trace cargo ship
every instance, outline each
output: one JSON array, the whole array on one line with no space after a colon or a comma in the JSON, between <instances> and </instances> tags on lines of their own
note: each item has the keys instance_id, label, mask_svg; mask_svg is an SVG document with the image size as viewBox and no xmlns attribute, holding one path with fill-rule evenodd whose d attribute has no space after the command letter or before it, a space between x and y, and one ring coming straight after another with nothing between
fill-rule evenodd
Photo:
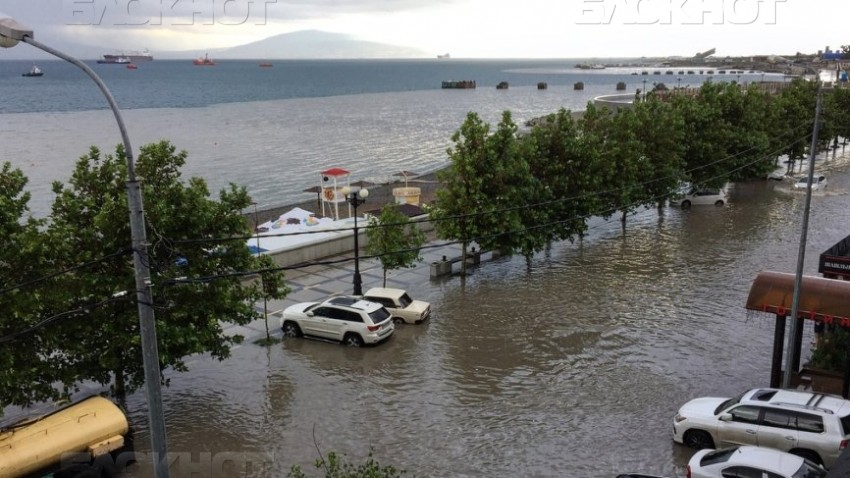
<instances>
[{"instance_id":1,"label":"cargo ship","mask_svg":"<svg viewBox=\"0 0 850 478\"><path fill-rule=\"evenodd\" d=\"M120 64L144 62L149 61L153 61L153 57L147 49L137 52L133 52L117 54L111 54L103 55L103 59L96 62L106 64L113 64L115 63Z\"/></svg>"}]
</instances>

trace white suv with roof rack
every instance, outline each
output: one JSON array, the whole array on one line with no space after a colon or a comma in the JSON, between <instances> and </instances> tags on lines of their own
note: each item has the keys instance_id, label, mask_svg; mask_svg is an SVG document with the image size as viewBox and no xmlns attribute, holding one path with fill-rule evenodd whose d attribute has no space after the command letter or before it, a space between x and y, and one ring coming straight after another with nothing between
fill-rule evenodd
<instances>
[{"instance_id":1,"label":"white suv with roof rack","mask_svg":"<svg viewBox=\"0 0 850 478\"><path fill-rule=\"evenodd\" d=\"M342 296L329 298L323 302L309 302L299 303L288 307L284 310L281 322L281 327L285 337L294 337L309 336L341 342L350 346L360 346L364 344L375 344L387 339L394 333L394 326L391 314L380 304L353 297Z\"/></svg>"},{"instance_id":2,"label":"white suv with roof rack","mask_svg":"<svg viewBox=\"0 0 850 478\"><path fill-rule=\"evenodd\" d=\"M803 391L768 388L750 389L733 398L705 397L691 400L680 408L673 421L673 440L696 449L744 445L753 445L772 448L791 453L828 467L833 464L850 440L850 401L839 396Z\"/></svg>"}]
</instances>

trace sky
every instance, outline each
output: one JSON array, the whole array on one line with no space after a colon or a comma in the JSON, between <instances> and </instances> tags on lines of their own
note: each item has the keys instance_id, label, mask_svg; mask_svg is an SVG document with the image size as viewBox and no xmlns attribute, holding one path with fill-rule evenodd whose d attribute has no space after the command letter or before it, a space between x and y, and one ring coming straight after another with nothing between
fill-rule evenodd
<instances>
[{"instance_id":1,"label":"sky","mask_svg":"<svg viewBox=\"0 0 850 478\"><path fill-rule=\"evenodd\" d=\"M844 0L417 0L0 0L0 17L10 17L34 30L36 38L59 49L64 42L101 46L106 50L205 50L239 45L284 33L312 29L351 35L359 39L415 48L428 58L449 52L452 58L606 58L687 56L716 47L718 57L761 54L790 55L797 52L814 53L828 46L835 50L850 42L850 2Z\"/></svg>"}]
</instances>

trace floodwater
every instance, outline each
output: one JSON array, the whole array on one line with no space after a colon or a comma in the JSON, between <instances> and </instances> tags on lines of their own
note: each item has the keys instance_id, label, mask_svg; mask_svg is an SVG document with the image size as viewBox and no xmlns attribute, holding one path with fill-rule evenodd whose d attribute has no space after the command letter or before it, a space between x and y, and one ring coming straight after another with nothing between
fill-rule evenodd
<instances>
[{"instance_id":1,"label":"floodwater","mask_svg":"<svg viewBox=\"0 0 850 478\"><path fill-rule=\"evenodd\" d=\"M647 210L630 217L625 234L617 221L593 220L589 235L580 243L560 243L528 262L518 256L481 263L464 282L458 277L409 285L414 294L432 303L434 317L420 326L399 326L393 339L374 348L354 349L317 341L290 339L268 348L246 344L236 349L229 361L193 360L188 373L170 374L171 386L163 391L170 453L192 453L197 463L221 453L264 454L273 462L251 470L248 476L284 476L293 463L311 471L318 455L334 451L360 463L371 449L380 464L391 464L419 477L468 476L513 477L523 476L604 477L630 471L681 477L692 451L672 443L672 419L679 405L698 395L730 396L746 388L768 385L773 327L772 316L747 312L743 306L752 280L760 270L795 271L805 194L789 192L790 182L759 181L735 184L727 207ZM827 191L814 193L804 272L816 275L818 255L850 233L850 167L824 162L830 183ZM144 394L136 393L128 404L136 432L136 451L149 450ZM127 476L150 476L149 467L138 465L129 468ZM804 342L808 344L812 331L807 325Z\"/></svg>"}]
</instances>

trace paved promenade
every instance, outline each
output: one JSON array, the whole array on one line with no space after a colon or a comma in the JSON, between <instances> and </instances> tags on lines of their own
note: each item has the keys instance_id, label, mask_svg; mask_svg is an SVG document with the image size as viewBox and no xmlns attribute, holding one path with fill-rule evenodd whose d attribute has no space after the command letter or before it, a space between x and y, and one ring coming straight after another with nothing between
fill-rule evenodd
<instances>
[{"instance_id":1,"label":"paved promenade","mask_svg":"<svg viewBox=\"0 0 850 478\"><path fill-rule=\"evenodd\" d=\"M274 336L281 336L280 319L285 308L299 302L318 301L337 295L353 294L353 253L345 255L327 258L321 263L286 271L286 282L291 291L284 300L270 300L267 305L270 332ZM460 245L448 244L444 241L428 242L421 251L422 261L416 267L387 271L387 287L415 290L417 285L430 281L430 264L442 260L443 256L449 257L458 256L460 252ZM363 291L383 285L383 274L380 262L376 259L360 259L360 266ZM247 344L265 336L265 322L261 319L244 326L229 325L225 329L226 334L240 334L244 336ZM264 313L264 305L262 301L254 305L260 313ZM446 280L442 278L434 280Z\"/></svg>"}]
</instances>

